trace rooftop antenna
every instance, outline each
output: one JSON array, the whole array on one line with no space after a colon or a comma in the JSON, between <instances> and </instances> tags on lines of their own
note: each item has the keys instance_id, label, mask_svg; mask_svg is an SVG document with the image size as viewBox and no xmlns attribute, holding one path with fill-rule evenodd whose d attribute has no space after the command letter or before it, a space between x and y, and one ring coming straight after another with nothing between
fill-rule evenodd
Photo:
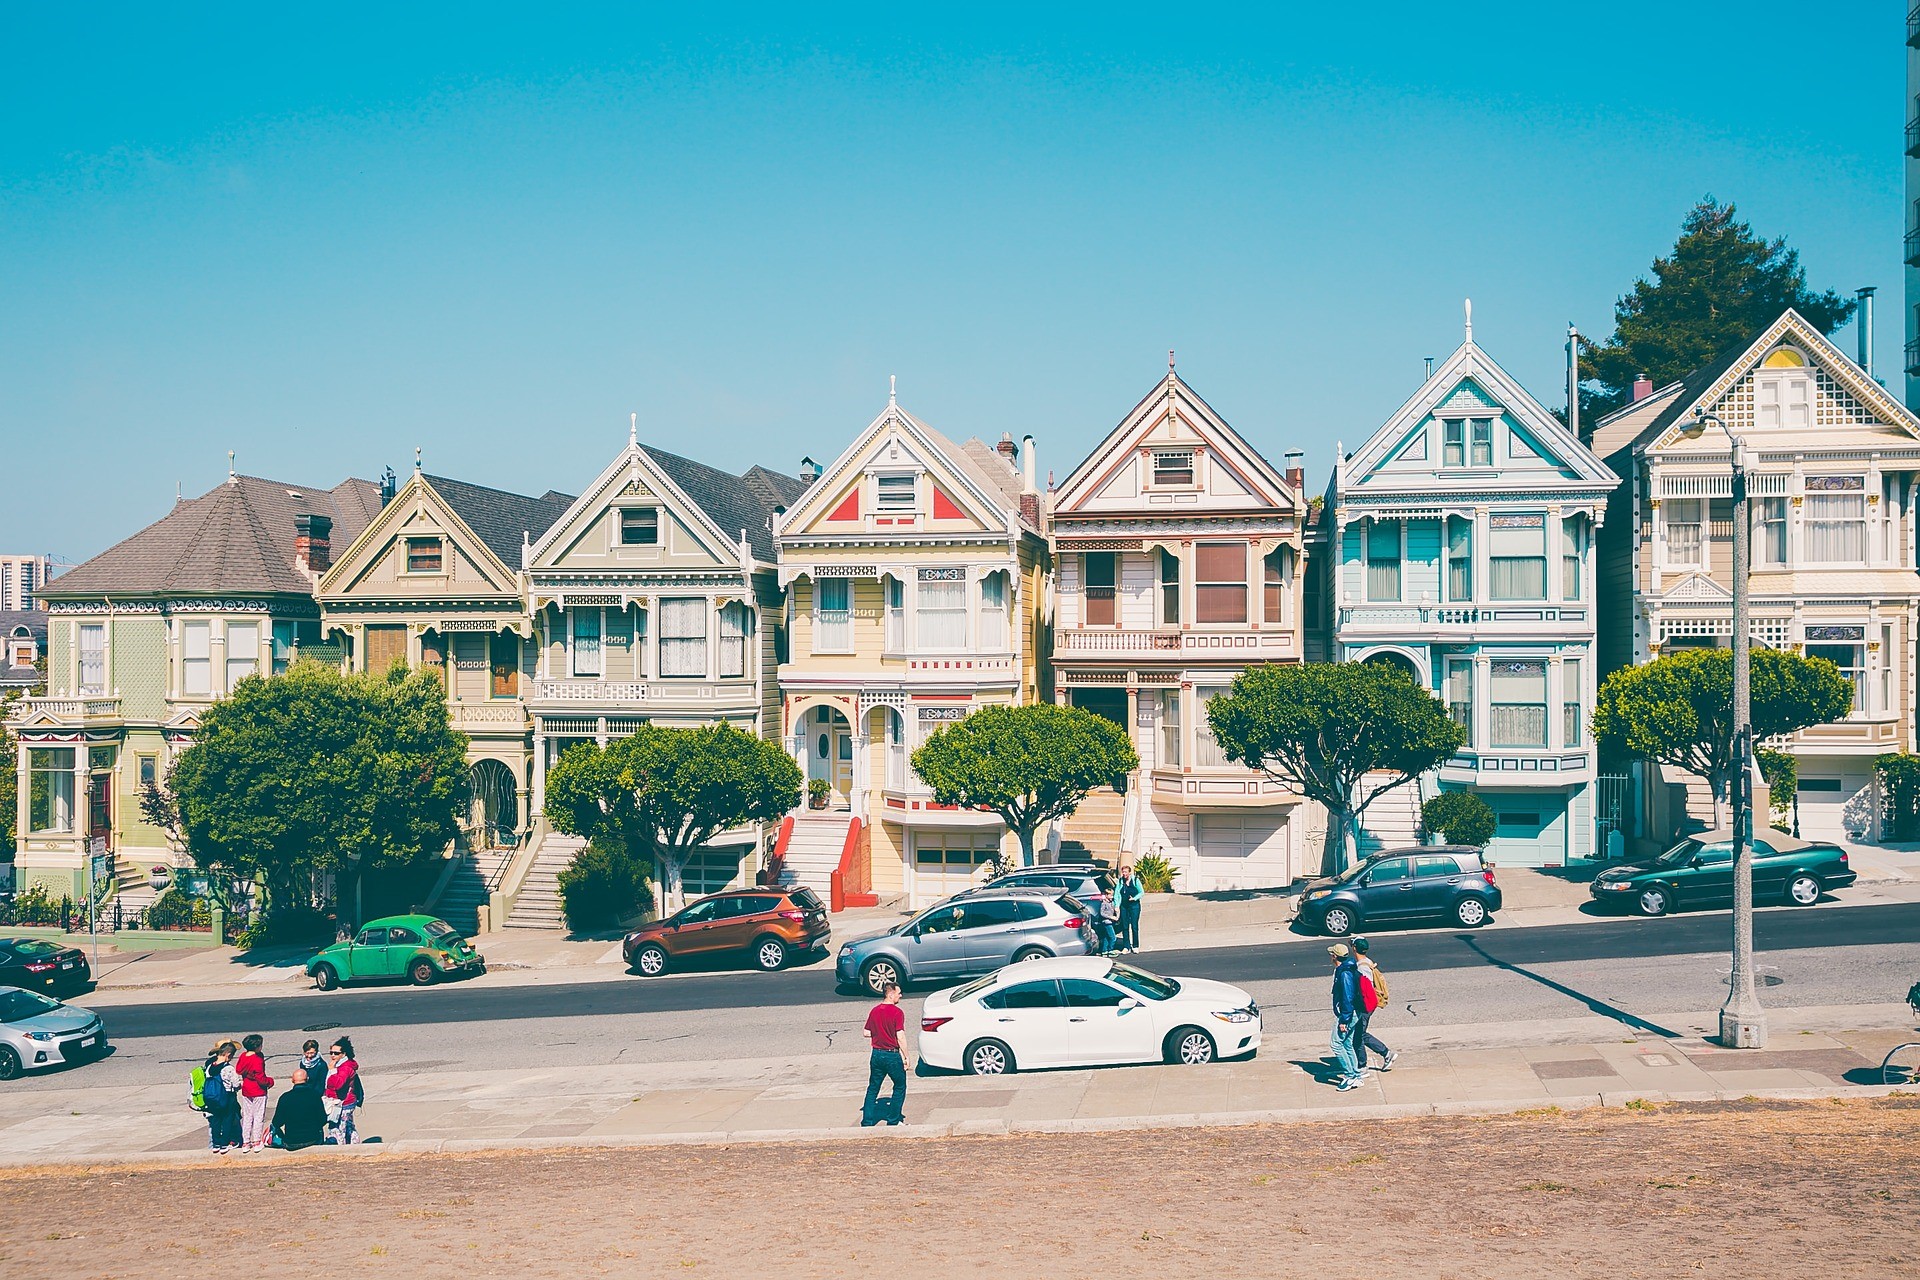
<instances>
[{"instance_id":1,"label":"rooftop antenna","mask_svg":"<svg viewBox=\"0 0 1920 1280\"><path fill-rule=\"evenodd\" d=\"M1575 325L1569 321L1567 350L1568 354L1567 379L1567 417L1568 427L1577 438L1580 434L1578 391L1579 385L1578 357L1580 336Z\"/></svg>"},{"instance_id":2,"label":"rooftop antenna","mask_svg":"<svg viewBox=\"0 0 1920 1280\"><path fill-rule=\"evenodd\" d=\"M1435 362L1435 357L1431 356L1424 357L1425 365L1425 377L1430 380L1433 375Z\"/></svg>"},{"instance_id":3,"label":"rooftop antenna","mask_svg":"<svg viewBox=\"0 0 1920 1280\"><path fill-rule=\"evenodd\" d=\"M637 412L632 412L630 416L629 448L633 448L637 447Z\"/></svg>"},{"instance_id":4,"label":"rooftop antenna","mask_svg":"<svg viewBox=\"0 0 1920 1280\"><path fill-rule=\"evenodd\" d=\"M235 471L235 453L232 449L228 451L229 463L228 483L235 483L237 479Z\"/></svg>"},{"instance_id":5,"label":"rooftop antenna","mask_svg":"<svg viewBox=\"0 0 1920 1280\"><path fill-rule=\"evenodd\" d=\"M1473 343L1472 300L1469 298L1464 300L1465 326L1465 342L1469 344Z\"/></svg>"}]
</instances>

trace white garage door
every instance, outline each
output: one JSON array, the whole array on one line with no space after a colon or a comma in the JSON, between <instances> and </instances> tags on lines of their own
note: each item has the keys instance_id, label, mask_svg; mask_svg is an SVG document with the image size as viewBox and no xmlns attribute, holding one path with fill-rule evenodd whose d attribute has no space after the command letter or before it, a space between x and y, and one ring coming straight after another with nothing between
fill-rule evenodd
<instances>
[{"instance_id":1,"label":"white garage door","mask_svg":"<svg viewBox=\"0 0 1920 1280\"><path fill-rule=\"evenodd\" d=\"M1195 848L1199 857L1245 859L1264 853L1284 853L1284 827L1282 819L1272 814L1257 812L1207 812L1195 814Z\"/></svg>"},{"instance_id":2,"label":"white garage door","mask_svg":"<svg viewBox=\"0 0 1920 1280\"><path fill-rule=\"evenodd\" d=\"M1806 839L1844 841L1860 839L1860 835L1847 829L1849 822L1858 829L1866 817L1867 797L1860 795L1871 783L1866 774L1824 773L1804 773L1799 777L1797 791L1801 836Z\"/></svg>"},{"instance_id":3,"label":"white garage door","mask_svg":"<svg viewBox=\"0 0 1920 1280\"><path fill-rule=\"evenodd\" d=\"M917 907L925 906L979 883L984 877L983 865L999 848L999 833L956 832L917 832L913 833L914 863L913 903Z\"/></svg>"}]
</instances>

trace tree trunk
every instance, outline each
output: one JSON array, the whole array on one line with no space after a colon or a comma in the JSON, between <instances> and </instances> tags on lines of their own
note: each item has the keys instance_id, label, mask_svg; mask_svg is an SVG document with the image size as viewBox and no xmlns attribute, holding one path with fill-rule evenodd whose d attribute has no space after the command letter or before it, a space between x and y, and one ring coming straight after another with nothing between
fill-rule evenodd
<instances>
[{"instance_id":1,"label":"tree trunk","mask_svg":"<svg viewBox=\"0 0 1920 1280\"><path fill-rule=\"evenodd\" d=\"M1024 827L1016 829L1016 833L1019 837L1021 845L1022 867L1030 867L1036 865L1035 846L1035 831L1031 828Z\"/></svg>"},{"instance_id":2,"label":"tree trunk","mask_svg":"<svg viewBox=\"0 0 1920 1280\"><path fill-rule=\"evenodd\" d=\"M684 905L682 871L686 858L685 854L676 855L672 852L662 852L660 859L662 889L667 899L669 911L679 911Z\"/></svg>"},{"instance_id":3,"label":"tree trunk","mask_svg":"<svg viewBox=\"0 0 1920 1280\"><path fill-rule=\"evenodd\" d=\"M1709 782L1713 803L1714 825L1716 829L1723 829L1731 826L1732 821L1731 808L1731 785L1732 779L1730 775L1725 778L1710 778Z\"/></svg>"},{"instance_id":4,"label":"tree trunk","mask_svg":"<svg viewBox=\"0 0 1920 1280\"><path fill-rule=\"evenodd\" d=\"M1327 876L1337 875L1351 865L1355 853L1354 844L1356 823L1350 811L1345 809L1329 809L1329 826L1323 853L1322 875Z\"/></svg>"}]
</instances>

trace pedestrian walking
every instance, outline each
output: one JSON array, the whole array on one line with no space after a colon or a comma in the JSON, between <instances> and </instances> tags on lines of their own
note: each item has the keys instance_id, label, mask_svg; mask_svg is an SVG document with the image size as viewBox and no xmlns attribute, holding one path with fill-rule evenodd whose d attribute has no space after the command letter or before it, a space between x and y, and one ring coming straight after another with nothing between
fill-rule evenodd
<instances>
[{"instance_id":1,"label":"pedestrian walking","mask_svg":"<svg viewBox=\"0 0 1920 1280\"><path fill-rule=\"evenodd\" d=\"M897 1125L903 1123L903 1110L907 1084L903 1043L905 1016L900 1006L903 991L897 982L885 985L882 1002L872 1008L865 1023L865 1034L870 1042L869 1078L861 1118L861 1127L871 1127L883 1122ZM892 1081L891 1096L882 1103L879 1095L882 1081Z\"/></svg>"},{"instance_id":2,"label":"pedestrian walking","mask_svg":"<svg viewBox=\"0 0 1920 1280\"><path fill-rule=\"evenodd\" d=\"M226 1077L240 1046L231 1041L220 1041L212 1047L201 1068L197 1069L190 1078L193 1091L192 1104L206 1115L209 1127L209 1148L216 1153L227 1153L239 1145L240 1135L238 1098Z\"/></svg>"},{"instance_id":3,"label":"pedestrian walking","mask_svg":"<svg viewBox=\"0 0 1920 1280\"><path fill-rule=\"evenodd\" d=\"M1337 1087L1343 1092L1359 1087L1363 1082L1354 1047L1354 1030L1361 1001L1358 971L1350 948L1344 944L1334 944L1327 949L1334 965L1332 992L1334 1028L1329 1042L1339 1073Z\"/></svg>"},{"instance_id":4,"label":"pedestrian walking","mask_svg":"<svg viewBox=\"0 0 1920 1280\"><path fill-rule=\"evenodd\" d=\"M292 1071L290 1087L282 1096L275 1108L270 1128L272 1145L289 1150L298 1150L325 1142L327 1116L321 1092L311 1087L307 1072L300 1066Z\"/></svg>"},{"instance_id":5,"label":"pedestrian walking","mask_svg":"<svg viewBox=\"0 0 1920 1280\"><path fill-rule=\"evenodd\" d=\"M1139 878L1131 866L1122 870L1119 883L1115 891L1119 904L1119 931L1121 948L1129 952L1137 952L1139 945L1139 929L1142 901L1144 890Z\"/></svg>"},{"instance_id":6,"label":"pedestrian walking","mask_svg":"<svg viewBox=\"0 0 1920 1280\"><path fill-rule=\"evenodd\" d=\"M303 1043L301 1057L297 1063L293 1082L294 1086L308 1088L318 1096L324 1095L326 1080L329 1072L325 1057L317 1040L309 1039ZM304 1073L304 1081L299 1077Z\"/></svg>"},{"instance_id":7,"label":"pedestrian walking","mask_svg":"<svg viewBox=\"0 0 1920 1280\"><path fill-rule=\"evenodd\" d=\"M353 1145L357 1139L357 1113L365 1098L365 1090L350 1038L343 1036L332 1043L327 1051L330 1069L326 1082L323 1104L329 1122L330 1140L339 1145Z\"/></svg>"},{"instance_id":8,"label":"pedestrian walking","mask_svg":"<svg viewBox=\"0 0 1920 1280\"><path fill-rule=\"evenodd\" d=\"M1389 994L1386 978L1370 955L1370 943L1365 937L1355 937L1351 944L1363 985L1362 1011L1358 1019L1354 1038L1358 1066L1362 1072L1367 1071L1369 1050L1380 1057L1380 1071L1390 1071L1398 1055L1369 1031L1371 1019L1388 1002ZM1365 998L1370 991L1372 999Z\"/></svg>"},{"instance_id":9,"label":"pedestrian walking","mask_svg":"<svg viewBox=\"0 0 1920 1280\"><path fill-rule=\"evenodd\" d=\"M242 1043L243 1050L234 1063L240 1078L240 1094L239 1103L242 1151L256 1151L265 1147L268 1141L267 1120L267 1098L276 1081L265 1073L264 1042L262 1035L252 1034L245 1037Z\"/></svg>"}]
</instances>

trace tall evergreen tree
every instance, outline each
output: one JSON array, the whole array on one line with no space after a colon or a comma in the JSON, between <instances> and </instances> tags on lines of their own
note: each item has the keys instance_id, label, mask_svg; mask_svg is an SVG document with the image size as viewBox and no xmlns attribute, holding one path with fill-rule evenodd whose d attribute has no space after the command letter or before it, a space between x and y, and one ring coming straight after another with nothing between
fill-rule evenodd
<instances>
[{"instance_id":1,"label":"tall evergreen tree","mask_svg":"<svg viewBox=\"0 0 1920 1280\"><path fill-rule=\"evenodd\" d=\"M1857 304L1833 291L1810 291L1796 250L1787 247L1784 237L1768 241L1755 235L1749 224L1737 220L1734 204L1721 205L1710 196L1689 211L1671 255L1654 259L1652 279L1642 278L1616 302L1614 335L1603 345L1581 341L1582 423L1630 403L1633 380L1643 373L1659 388L1686 376L1732 347L1749 340L1790 306L1827 334L1850 319Z\"/></svg>"}]
</instances>

